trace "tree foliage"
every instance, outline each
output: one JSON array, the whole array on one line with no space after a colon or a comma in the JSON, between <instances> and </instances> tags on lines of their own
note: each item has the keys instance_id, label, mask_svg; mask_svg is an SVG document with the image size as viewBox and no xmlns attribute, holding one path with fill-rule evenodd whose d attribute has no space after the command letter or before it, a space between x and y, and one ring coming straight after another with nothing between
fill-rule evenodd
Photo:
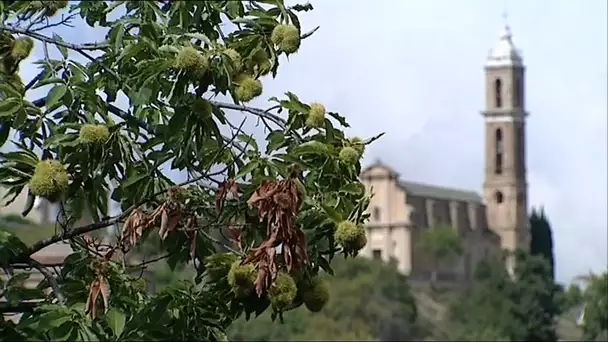
<instances>
[{"instance_id":1,"label":"tree foliage","mask_svg":"<svg viewBox=\"0 0 608 342\"><path fill-rule=\"evenodd\" d=\"M286 341L327 340L351 341L374 340L409 340L415 338L415 323L417 316L416 306L406 277L399 272L394 265L388 265L377 261L359 258L344 260L337 259L334 264L335 277L324 276L327 280L330 291L329 301L320 313L312 313L302 308L285 313L285 324L281 326L271 324L269 315L265 314L258 319L247 322L242 318L236 321L227 334L232 341L256 340L261 341L281 340Z\"/></svg>"},{"instance_id":2,"label":"tree foliage","mask_svg":"<svg viewBox=\"0 0 608 342\"><path fill-rule=\"evenodd\" d=\"M559 304L555 296L557 285L553 282L548 262L542 257L516 252L516 265L513 278L509 275L505 267L505 261L496 259L483 260L477 267L475 273L476 280L473 290L454 304L451 311L452 318L456 324L454 331L458 336L453 337L475 340L500 340L521 341L525 340L544 341L553 341L557 339L555 329L556 317L559 313Z\"/></svg>"},{"instance_id":3,"label":"tree foliage","mask_svg":"<svg viewBox=\"0 0 608 342\"><path fill-rule=\"evenodd\" d=\"M0 333L14 340L168 340L223 340L228 326L240 316L270 312L274 318L303 304L291 285L296 284L298 295L322 270L331 274L330 262L337 253L356 254L351 246L340 246L333 233L344 220L358 227L369 217L364 213L369 201L358 178L363 147L376 139L348 138L341 129L349 127L345 118L317 103L306 103L289 91L283 99L271 98L268 110L243 105L264 93L262 79L275 76L288 55L295 53L313 32L304 33L296 13L313 9L309 4L286 7L282 0L259 1L18 1L2 2L0 21L0 147L0 185L8 190L7 197L10 202L23 191L29 191L24 216L31 210L36 195L59 205L58 233L27 246L9 232L0 231L0 261L9 278L4 285L2 312L25 312L17 324L1 322ZM121 261L137 246L156 233L162 242L154 254L162 254L172 269L185 264L196 272L196 278L173 284L154 295L147 293L141 280L132 276L134 266ZM34 253L58 241L69 241L75 252L67 257L58 277L31 258ZM74 44L48 29L68 24L102 28L107 34L102 41ZM21 81L19 67L35 47L43 49L43 58L33 62L41 71L34 79ZM15 267L25 264L45 274L45 280L29 291L19 286L30 274L14 272ZM113 225L119 225L122 232L115 243L101 242L84 234ZM266 137L257 137L243 128L246 119L258 120L264 126ZM167 168L182 172L188 179L178 185L165 174ZM112 217L108 211L108 198L120 203L121 213ZM76 227L75 222L84 215L90 215L95 223ZM41 98L31 98L32 90L47 91ZM216 235L227 234L228 239L218 240Z\"/></svg>"},{"instance_id":4,"label":"tree foliage","mask_svg":"<svg viewBox=\"0 0 608 342\"><path fill-rule=\"evenodd\" d=\"M443 265L451 266L463 252L463 247L462 242L457 232L451 226L438 226L421 233L421 245L424 251L426 251L431 258L434 268L432 272L431 282L431 286L435 286L437 276L438 268Z\"/></svg>"},{"instance_id":5,"label":"tree foliage","mask_svg":"<svg viewBox=\"0 0 608 342\"><path fill-rule=\"evenodd\" d=\"M589 275L583 278L587 282L587 286L583 294L584 306L584 315L582 320L583 336L586 340L593 340L602 341L608 339L608 270L599 275L593 274Z\"/></svg>"},{"instance_id":6,"label":"tree foliage","mask_svg":"<svg viewBox=\"0 0 608 342\"><path fill-rule=\"evenodd\" d=\"M533 255L538 255L544 257L549 263L551 271L552 277L555 278L555 265L553 247L552 229L543 209L537 210L533 209L529 219L530 227L530 253Z\"/></svg>"}]
</instances>

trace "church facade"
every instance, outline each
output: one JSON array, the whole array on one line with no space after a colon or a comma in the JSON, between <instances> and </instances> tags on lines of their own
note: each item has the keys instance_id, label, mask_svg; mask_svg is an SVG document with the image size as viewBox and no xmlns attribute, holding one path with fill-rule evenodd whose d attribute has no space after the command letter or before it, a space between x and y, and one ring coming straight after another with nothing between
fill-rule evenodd
<instances>
[{"instance_id":1,"label":"church facade","mask_svg":"<svg viewBox=\"0 0 608 342\"><path fill-rule=\"evenodd\" d=\"M457 189L402 180L396 171L379 161L364 169L360 179L373 196L370 203L370 219L366 226L368 245L361 251L361 255L387 261L394 260L399 270L413 279L428 280L432 270L429 254L420 245L421 232L441 226L450 226L460 236L464 249L462 256L451 265L438 269L438 281L453 282L465 282L471 280L475 265L487 255L505 250L527 249L529 244L529 229L527 217L526 149L525 140L525 67L520 53L514 45L509 27L505 25L497 44L490 50L485 68L485 107L482 112L485 128L485 163L483 191L480 195L474 191ZM507 260L507 269L513 270L513 258Z\"/></svg>"}]
</instances>

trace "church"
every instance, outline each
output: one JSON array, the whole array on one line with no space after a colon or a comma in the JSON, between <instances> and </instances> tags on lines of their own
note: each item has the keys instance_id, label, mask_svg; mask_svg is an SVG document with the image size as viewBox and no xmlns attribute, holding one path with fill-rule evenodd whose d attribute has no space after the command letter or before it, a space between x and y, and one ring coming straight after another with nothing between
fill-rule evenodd
<instances>
[{"instance_id":1,"label":"church","mask_svg":"<svg viewBox=\"0 0 608 342\"><path fill-rule=\"evenodd\" d=\"M368 243L361 253L365 257L396 262L398 269L412 280L429 280L432 272L432 262L420 243L421 232L440 226L449 226L457 232L464 246L462 256L451 265L438 268L437 281L449 284L469 282L472 278L475 265L487 255L505 250L527 249L529 244L529 230L527 216L527 200L525 126L526 113L524 96L525 68L521 55L513 42L509 26L505 25L498 42L489 52L485 67L485 107L482 112L485 128L485 163L483 193L479 194L474 191L449 188L438 185L429 185L400 179L398 173L389 166L377 161L362 171L361 180L372 196L369 209L370 219L366 226ZM513 259L507 259L507 267L512 273Z\"/></svg>"}]
</instances>

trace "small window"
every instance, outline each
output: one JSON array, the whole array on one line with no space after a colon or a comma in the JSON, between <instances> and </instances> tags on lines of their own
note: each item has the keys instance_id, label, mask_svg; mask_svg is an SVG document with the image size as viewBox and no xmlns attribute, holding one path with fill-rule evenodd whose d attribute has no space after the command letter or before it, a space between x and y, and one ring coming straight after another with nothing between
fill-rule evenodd
<instances>
[{"instance_id":1,"label":"small window","mask_svg":"<svg viewBox=\"0 0 608 342\"><path fill-rule=\"evenodd\" d=\"M379 249L374 249L372 252L373 259L376 260L382 260L382 251Z\"/></svg>"},{"instance_id":2,"label":"small window","mask_svg":"<svg viewBox=\"0 0 608 342\"><path fill-rule=\"evenodd\" d=\"M495 159L495 174L499 175L502 174L503 161L504 145L502 130L499 127L495 132L495 154L496 152Z\"/></svg>"},{"instance_id":3,"label":"small window","mask_svg":"<svg viewBox=\"0 0 608 342\"><path fill-rule=\"evenodd\" d=\"M377 206L376 205L373 209L372 215L372 219L376 221L380 221L380 208Z\"/></svg>"},{"instance_id":4,"label":"small window","mask_svg":"<svg viewBox=\"0 0 608 342\"><path fill-rule=\"evenodd\" d=\"M503 203L503 199L504 200L502 192L498 191L496 191L495 195L495 199L496 203L500 204Z\"/></svg>"},{"instance_id":5,"label":"small window","mask_svg":"<svg viewBox=\"0 0 608 342\"><path fill-rule=\"evenodd\" d=\"M504 148L503 135L502 131L499 127L495 132L495 149L497 153L501 153L501 155L504 151Z\"/></svg>"},{"instance_id":6,"label":"small window","mask_svg":"<svg viewBox=\"0 0 608 342\"><path fill-rule=\"evenodd\" d=\"M501 108L502 106L502 83L500 79L498 78L497 78L494 83L495 106L497 108Z\"/></svg>"},{"instance_id":7,"label":"small window","mask_svg":"<svg viewBox=\"0 0 608 342\"><path fill-rule=\"evenodd\" d=\"M500 175L502 174L503 162L503 155L499 153L497 153L495 159L495 173L496 175Z\"/></svg>"}]
</instances>

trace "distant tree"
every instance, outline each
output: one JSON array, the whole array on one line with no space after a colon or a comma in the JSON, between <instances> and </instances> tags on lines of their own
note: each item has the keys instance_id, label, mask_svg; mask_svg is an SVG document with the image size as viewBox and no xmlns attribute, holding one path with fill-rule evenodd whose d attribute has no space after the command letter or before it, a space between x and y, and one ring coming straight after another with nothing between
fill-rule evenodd
<instances>
[{"instance_id":1,"label":"distant tree","mask_svg":"<svg viewBox=\"0 0 608 342\"><path fill-rule=\"evenodd\" d=\"M530 248L530 254L543 256L549 263L552 278L555 279L555 265L553 247L552 229L542 207L540 210L533 209L529 219L531 233Z\"/></svg>"},{"instance_id":2,"label":"distant tree","mask_svg":"<svg viewBox=\"0 0 608 342\"><path fill-rule=\"evenodd\" d=\"M512 303L508 300L511 296L514 286L504 265L504 261L499 258L488 258L480 261L474 271L474 281L472 289L464 295L458 298L451 306L449 311L451 326L449 330L454 334L448 337L454 340L502 340L508 337L508 325L511 318L511 307Z\"/></svg>"},{"instance_id":3,"label":"distant tree","mask_svg":"<svg viewBox=\"0 0 608 342\"><path fill-rule=\"evenodd\" d=\"M453 304L450 311L453 324L452 330L454 334L453 339L484 340L502 340L521 341L525 340L544 341L556 341L555 324L555 318L559 311L554 294L557 288L552 279L548 262L541 257L519 252L516 255L516 264L514 277L510 277L504 265L504 260L496 259L483 260L477 265L474 276L475 280L472 290Z\"/></svg>"},{"instance_id":4,"label":"distant tree","mask_svg":"<svg viewBox=\"0 0 608 342\"><path fill-rule=\"evenodd\" d=\"M334 277L325 276L329 290L329 302L318 314L302 308L284 313L284 325L272 325L270 315L266 313L254 320L247 321L243 318L236 321L228 330L228 338L232 341L254 340L259 341L281 340L288 341L323 340L338 340L342 341L353 340L407 340L415 338L413 330L417 316L416 305L406 278L393 265L358 257L354 259L340 260L336 259L332 264L334 271Z\"/></svg>"},{"instance_id":5,"label":"distant tree","mask_svg":"<svg viewBox=\"0 0 608 342\"><path fill-rule=\"evenodd\" d=\"M582 320L583 334L584 339L589 340L604 341L608 340L608 270L599 275L591 274L581 278L586 281L587 286L583 294L584 304L584 315Z\"/></svg>"},{"instance_id":6,"label":"distant tree","mask_svg":"<svg viewBox=\"0 0 608 342\"><path fill-rule=\"evenodd\" d=\"M435 290L438 270L441 266L450 266L455 263L457 259L463 252L463 246L457 232L451 226L438 226L426 231L422 232L421 239L421 244L423 248L431 257L433 265L433 269L431 275L431 288Z\"/></svg>"},{"instance_id":7,"label":"distant tree","mask_svg":"<svg viewBox=\"0 0 608 342\"><path fill-rule=\"evenodd\" d=\"M517 251L516 258L515 277L513 281L513 289L510 294L511 308L511 318L508 327L508 332L512 341L556 341L556 318L560 312L558 302L555 295L558 287L553 280L550 266L545 257Z\"/></svg>"},{"instance_id":8,"label":"distant tree","mask_svg":"<svg viewBox=\"0 0 608 342\"><path fill-rule=\"evenodd\" d=\"M556 294L562 313L582 304L583 302L583 292L579 285L572 283L565 288L560 285L558 291Z\"/></svg>"}]
</instances>

